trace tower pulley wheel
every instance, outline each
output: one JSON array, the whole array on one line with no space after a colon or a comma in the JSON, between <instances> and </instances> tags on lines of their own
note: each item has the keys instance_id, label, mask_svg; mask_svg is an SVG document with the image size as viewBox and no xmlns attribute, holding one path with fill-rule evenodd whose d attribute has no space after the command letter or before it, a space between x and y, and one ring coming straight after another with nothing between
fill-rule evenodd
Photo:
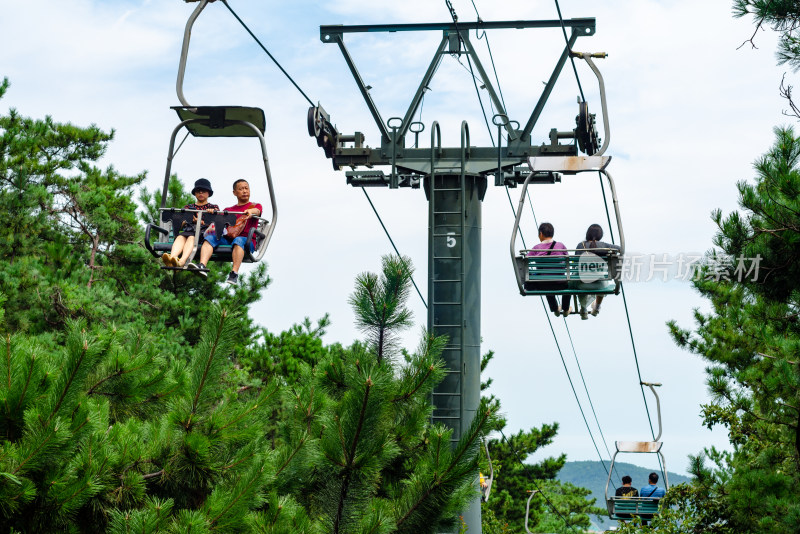
<instances>
[{"instance_id":1,"label":"tower pulley wheel","mask_svg":"<svg viewBox=\"0 0 800 534\"><path fill-rule=\"evenodd\" d=\"M590 156L596 153L600 146L600 141L596 127L595 114L589 114L588 103L584 101L579 103L579 113L576 119L576 136L579 148L583 152Z\"/></svg>"}]
</instances>

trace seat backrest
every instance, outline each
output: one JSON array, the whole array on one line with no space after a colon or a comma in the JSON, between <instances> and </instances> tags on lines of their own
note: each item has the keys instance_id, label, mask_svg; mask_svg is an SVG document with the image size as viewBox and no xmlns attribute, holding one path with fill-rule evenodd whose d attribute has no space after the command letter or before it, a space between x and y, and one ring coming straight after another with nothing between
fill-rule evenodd
<instances>
[{"instance_id":1,"label":"seat backrest","mask_svg":"<svg viewBox=\"0 0 800 534\"><path fill-rule=\"evenodd\" d=\"M634 515L652 515L658 513L658 505L659 499L636 497L616 497L609 499L609 510L613 515L622 514L627 516Z\"/></svg>"},{"instance_id":2,"label":"seat backrest","mask_svg":"<svg viewBox=\"0 0 800 534\"><path fill-rule=\"evenodd\" d=\"M528 263L527 274L527 281L564 281L568 280L568 268L570 261L570 257L565 255L544 255L540 256L530 256L526 258Z\"/></svg>"},{"instance_id":3,"label":"seat backrest","mask_svg":"<svg viewBox=\"0 0 800 534\"><path fill-rule=\"evenodd\" d=\"M616 273L616 268L619 256L602 257L592 254L580 254L578 255L549 255L529 256L523 259L527 261L526 281L569 281L590 283L595 282L612 281Z\"/></svg>"}]
</instances>

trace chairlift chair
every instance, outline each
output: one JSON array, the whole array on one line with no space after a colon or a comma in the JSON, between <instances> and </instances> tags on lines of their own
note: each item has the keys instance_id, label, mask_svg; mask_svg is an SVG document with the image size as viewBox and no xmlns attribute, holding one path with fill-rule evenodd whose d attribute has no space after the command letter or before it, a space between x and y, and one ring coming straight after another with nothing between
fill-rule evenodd
<instances>
[{"instance_id":1,"label":"chairlift chair","mask_svg":"<svg viewBox=\"0 0 800 534\"><path fill-rule=\"evenodd\" d=\"M263 216L255 217L258 221L258 226L250 231L246 238L256 243L254 251L245 250L244 263L260 262L266 251L277 221L277 208L264 135L266 119L263 109L254 107L232 106L191 106L186 100L183 93L183 83L192 26L200 13L211 0L199 0L199 4L190 16L185 29L176 86L177 94L182 105L172 107L177 113L181 121L173 130L170 141L160 209L160 222L147 224L145 231L145 247L156 257L170 250L183 221L190 222L197 217L194 247L185 264L191 263L199 248L202 223L214 223L217 237L222 237L225 226L235 224L237 213L223 211L212 215L201 211L185 210L166 206L172 162L176 152L175 147L176 136L184 128L195 137L255 137L259 139L271 209L271 220ZM229 262L231 258L231 245L221 244L216 249L210 260ZM182 269L165 265L165 269Z\"/></svg>"},{"instance_id":2,"label":"chairlift chair","mask_svg":"<svg viewBox=\"0 0 800 534\"><path fill-rule=\"evenodd\" d=\"M566 156L562 157L528 157L530 172L522 186L510 243L510 252L518 287L521 295L543 295L618 294L620 290L619 269L624 255L625 243L618 203L613 179L606 169L611 158L607 156ZM542 172L572 175L587 172L599 172L609 182L620 240L620 250L612 249L567 250L565 255L550 255L528 256L529 249L514 252L528 186Z\"/></svg>"},{"instance_id":3,"label":"chairlift chair","mask_svg":"<svg viewBox=\"0 0 800 534\"><path fill-rule=\"evenodd\" d=\"M494 470L491 458L489 451L488 444L487 440L482 439L482 441L488 462L489 466L489 475L487 479L484 475L484 484L481 488L481 497L483 502L488 502L490 496L493 483L494 479Z\"/></svg>"},{"instance_id":4,"label":"chairlift chair","mask_svg":"<svg viewBox=\"0 0 800 534\"><path fill-rule=\"evenodd\" d=\"M648 520L659 513L658 506L659 498L646 497L640 496L636 497L624 496L609 496L608 490L617 454L622 453L642 453L657 454L661 460L663 471L665 489L669 490L668 475L664 456L661 451L663 444L660 440L662 432L662 428L660 408L660 400L654 388L662 384L656 383L647 383L643 382L642 385L647 385L656 397L658 417L659 432L653 441L615 441L616 450L612 458L605 490L605 498L610 519L619 520L628 520L635 516Z\"/></svg>"},{"instance_id":5,"label":"chairlift chair","mask_svg":"<svg viewBox=\"0 0 800 534\"><path fill-rule=\"evenodd\" d=\"M529 521L529 517L530 505L531 501L536 494L539 493L539 490L529 490L530 495L526 503L525 521L524 524L525 529L528 534L534 534L529 529L528 525Z\"/></svg>"}]
</instances>

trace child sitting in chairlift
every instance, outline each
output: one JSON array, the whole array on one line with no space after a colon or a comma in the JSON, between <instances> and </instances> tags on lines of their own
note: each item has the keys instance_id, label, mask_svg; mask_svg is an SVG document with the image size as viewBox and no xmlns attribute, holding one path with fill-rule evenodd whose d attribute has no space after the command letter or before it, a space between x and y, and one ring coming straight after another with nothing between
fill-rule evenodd
<instances>
[{"instance_id":1,"label":"child sitting in chairlift","mask_svg":"<svg viewBox=\"0 0 800 534\"><path fill-rule=\"evenodd\" d=\"M178 230L170 252L162 254L162 260L166 266L183 268L192 252L195 238L197 216L195 215L192 223L184 221ZM196 197L196 202L185 205L182 209L203 211L213 213L219 210L219 205L208 203L208 198L214 194L209 179L201 178L196 181L191 193ZM200 237L202 242L204 232L208 229L209 223L201 220ZM196 265L189 263L189 269L196 269Z\"/></svg>"}]
</instances>

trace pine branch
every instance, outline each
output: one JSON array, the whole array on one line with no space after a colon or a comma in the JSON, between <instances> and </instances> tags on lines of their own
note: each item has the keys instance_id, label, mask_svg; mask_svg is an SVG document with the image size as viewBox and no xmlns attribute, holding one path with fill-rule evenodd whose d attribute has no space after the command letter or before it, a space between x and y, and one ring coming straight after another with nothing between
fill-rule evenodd
<instances>
[{"instance_id":1,"label":"pine branch","mask_svg":"<svg viewBox=\"0 0 800 534\"><path fill-rule=\"evenodd\" d=\"M45 440L36 448L16 467L12 473L16 475L22 468L26 464L40 452L56 434L60 429L57 423Z\"/></svg>"},{"instance_id":2,"label":"pine branch","mask_svg":"<svg viewBox=\"0 0 800 534\"><path fill-rule=\"evenodd\" d=\"M6 360L7 382L7 391L11 391L11 338L10 334L6 334ZM6 411L8 414L10 411L8 405L8 397L6 396L4 400Z\"/></svg>"},{"instance_id":3,"label":"pine branch","mask_svg":"<svg viewBox=\"0 0 800 534\"><path fill-rule=\"evenodd\" d=\"M277 385L276 385L272 392L265 396L259 397L259 400L250 407L224 425L218 428L214 431L212 435L217 435L224 430L237 423L243 419L248 415L259 408L263 404L276 393L279 389Z\"/></svg>"},{"instance_id":4,"label":"pine branch","mask_svg":"<svg viewBox=\"0 0 800 534\"><path fill-rule=\"evenodd\" d=\"M367 407L373 383L372 379L368 377L365 384L366 386L361 405L356 431L349 452L345 448L345 459L347 464L344 466L346 470L346 474L341 487L338 501L337 512L334 518L333 532L338 534L344 511L344 507L346 498L353 472L353 463L366 416Z\"/></svg>"},{"instance_id":5,"label":"pine branch","mask_svg":"<svg viewBox=\"0 0 800 534\"><path fill-rule=\"evenodd\" d=\"M220 310L219 319L215 330L215 334L207 357L202 372L201 376L192 404L190 415L185 426L187 430L191 427L191 422L194 415L196 415L199 404L199 400L204 388L214 360L217 355L217 351L222 340L225 325L228 314L227 310Z\"/></svg>"},{"instance_id":6,"label":"pine branch","mask_svg":"<svg viewBox=\"0 0 800 534\"><path fill-rule=\"evenodd\" d=\"M799 365L800 363L800 362L776 357L772 356L759 352L755 353L765 358L766 358L777 361L783 361L788 363L792 365Z\"/></svg>"},{"instance_id":7,"label":"pine branch","mask_svg":"<svg viewBox=\"0 0 800 534\"><path fill-rule=\"evenodd\" d=\"M259 480L259 476L252 476L250 481L241 490L235 498L228 503L228 505L211 520L212 525L215 523L229 510L247 493L248 493L251 487ZM259 474L263 472L263 467L257 471Z\"/></svg>"},{"instance_id":8,"label":"pine branch","mask_svg":"<svg viewBox=\"0 0 800 534\"><path fill-rule=\"evenodd\" d=\"M435 369L435 365L430 365L427 369L425 374L420 379L412 390L398 397L392 399L391 402L395 403L407 400L413 396L427 381L433 373Z\"/></svg>"},{"instance_id":9,"label":"pine branch","mask_svg":"<svg viewBox=\"0 0 800 534\"><path fill-rule=\"evenodd\" d=\"M308 435L305 435L287 458L285 462L276 470L275 475L276 477L281 474L303 447L305 443L308 438Z\"/></svg>"},{"instance_id":10,"label":"pine branch","mask_svg":"<svg viewBox=\"0 0 800 534\"><path fill-rule=\"evenodd\" d=\"M25 383L16 408L18 410L21 408L29 387L32 376L33 376L36 357L36 354L32 354L29 363L28 372L26 375Z\"/></svg>"},{"instance_id":11,"label":"pine branch","mask_svg":"<svg viewBox=\"0 0 800 534\"><path fill-rule=\"evenodd\" d=\"M223 470L228 470L233 468L239 465L249 459L254 457L257 453L254 452L241 458L235 462L227 465L223 467Z\"/></svg>"},{"instance_id":12,"label":"pine branch","mask_svg":"<svg viewBox=\"0 0 800 534\"><path fill-rule=\"evenodd\" d=\"M433 483L426 490L406 512L403 516L396 521L397 528L401 527L413 514L413 513L427 501L435 491L441 488L447 481L447 477L450 473L462 460L469 450L471 445L479 438L482 429L490 419L492 414L491 410L484 410L481 419L471 425L471 432L466 436L462 437L456 449L456 453L451 459L446 469L439 475L434 477ZM436 455L439 456L439 447L437 447Z\"/></svg>"},{"instance_id":13,"label":"pine branch","mask_svg":"<svg viewBox=\"0 0 800 534\"><path fill-rule=\"evenodd\" d=\"M754 40L758 32L761 28L765 21L767 15L763 15L759 20L753 33L751 37L743 42L737 49L741 49L745 44L750 43L752 49L758 49L754 42Z\"/></svg>"},{"instance_id":14,"label":"pine branch","mask_svg":"<svg viewBox=\"0 0 800 534\"><path fill-rule=\"evenodd\" d=\"M67 395L70 387L75 379L83 361L88 351L88 340L84 339L83 345L81 351L80 357L71 371L66 384L62 390L57 402L50 415L43 425L46 428L59 409Z\"/></svg>"}]
</instances>

